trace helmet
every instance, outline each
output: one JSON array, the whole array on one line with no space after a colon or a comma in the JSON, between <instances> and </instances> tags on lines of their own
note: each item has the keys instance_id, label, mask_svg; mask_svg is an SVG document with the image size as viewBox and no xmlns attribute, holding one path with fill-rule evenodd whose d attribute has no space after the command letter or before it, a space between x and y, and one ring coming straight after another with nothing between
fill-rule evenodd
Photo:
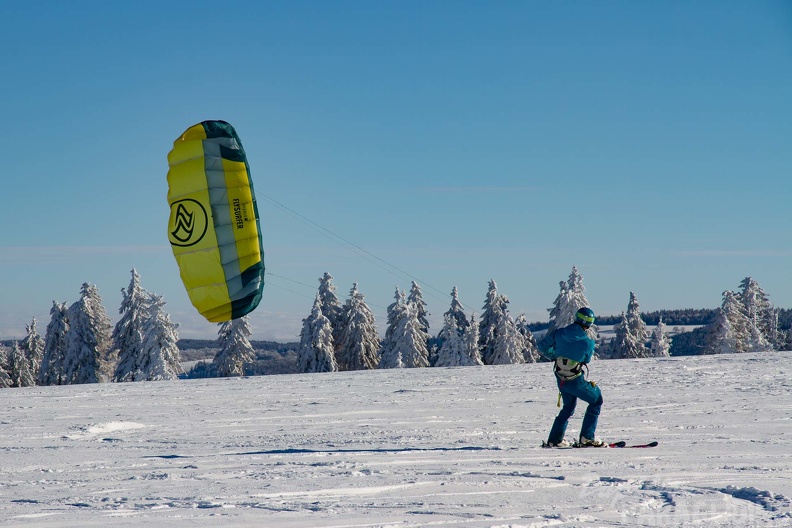
<instances>
[{"instance_id":1,"label":"helmet","mask_svg":"<svg viewBox=\"0 0 792 528\"><path fill-rule=\"evenodd\" d=\"M587 307L583 307L578 310L575 315L575 322L579 324L585 328L589 328L592 324L593 326L595 319L594 311Z\"/></svg>"}]
</instances>

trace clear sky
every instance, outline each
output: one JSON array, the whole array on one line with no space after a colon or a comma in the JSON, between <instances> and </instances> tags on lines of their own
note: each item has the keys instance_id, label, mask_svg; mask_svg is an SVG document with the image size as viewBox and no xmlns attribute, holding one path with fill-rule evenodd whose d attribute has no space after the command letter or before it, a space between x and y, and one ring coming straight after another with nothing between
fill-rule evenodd
<instances>
[{"instance_id":1,"label":"clear sky","mask_svg":"<svg viewBox=\"0 0 792 528\"><path fill-rule=\"evenodd\" d=\"M581 270L591 306L600 314L620 314L634 291L643 309L719 307L723 290L737 289L744 276L755 277L778 307L792 307L792 5L789 1L613 2L367 1L219 2L0 1L0 85L2 176L0 223L0 338L19 337L34 316L43 335L52 301L75 302L82 282L96 283L113 322L134 266L145 288L163 295L183 337L216 338L216 325L203 321L190 305L167 241L167 152L184 129L205 119L224 119L235 126L246 149L259 200L268 274L263 301L252 315L253 339L295 340L324 271L333 274L342 302L355 281L374 311L381 330L396 287L409 288L412 276L421 282L436 333L455 285L467 310L480 312L490 278L509 299L512 315L525 312L530 321L547 320L547 311L574 264ZM323 228L368 253L335 240Z\"/></svg>"}]
</instances>

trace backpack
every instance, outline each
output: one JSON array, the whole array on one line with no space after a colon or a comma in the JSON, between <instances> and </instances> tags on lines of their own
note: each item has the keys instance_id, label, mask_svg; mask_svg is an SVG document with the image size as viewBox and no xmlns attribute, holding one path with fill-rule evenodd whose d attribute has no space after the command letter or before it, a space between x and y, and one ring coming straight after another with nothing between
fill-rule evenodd
<instances>
[{"instance_id":1,"label":"backpack","mask_svg":"<svg viewBox=\"0 0 792 528\"><path fill-rule=\"evenodd\" d=\"M583 373L583 368L586 364L562 357L557 357L555 360L555 372L563 381L569 381L578 377Z\"/></svg>"}]
</instances>

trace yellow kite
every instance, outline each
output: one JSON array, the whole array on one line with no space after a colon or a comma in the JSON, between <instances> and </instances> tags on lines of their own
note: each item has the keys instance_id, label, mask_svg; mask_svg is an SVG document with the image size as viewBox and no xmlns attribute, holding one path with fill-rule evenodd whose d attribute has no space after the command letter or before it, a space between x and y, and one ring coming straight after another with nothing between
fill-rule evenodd
<instances>
[{"instance_id":1,"label":"yellow kite","mask_svg":"<svg viewBox=\"0 0 792 528\"><path fill-rule=\"evenodd\" d=\"M245 152L234 128L225 121L205 121L189 128L176 140L168 156L168 202L170 209L168 236L182 279L193 305L209 322L220 322L241 317L255 309L261 300L265 271L261 231L255 195Z\"/></svg>"}]
</instances>

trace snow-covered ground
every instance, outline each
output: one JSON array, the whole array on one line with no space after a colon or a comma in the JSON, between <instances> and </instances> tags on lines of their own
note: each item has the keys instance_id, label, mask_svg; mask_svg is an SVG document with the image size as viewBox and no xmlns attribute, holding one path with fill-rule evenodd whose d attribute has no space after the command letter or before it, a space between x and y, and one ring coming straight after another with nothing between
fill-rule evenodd
<instances>
[{"instance_id":1,"label":"snow-covered ground","mask_svg":"<svg viewBox=\"0 0 792 528\"><path fill-rule=\"evenodd\" d=\"M792 385L789 353L761 354L594 362L590 377L600 383L606 400L598 431L603 438L661 442L654 449L589 449L547 450L539 447L557 410L554 382L548 364L495 367L440 368L224 379L3 389L0 393L0 526L155 526L159 527L230 526L320 527L419 526L489 527L494 526L731 526L792 527ZM581 407L568 432L578 431Z\"/></svg>"}]
</instances>

